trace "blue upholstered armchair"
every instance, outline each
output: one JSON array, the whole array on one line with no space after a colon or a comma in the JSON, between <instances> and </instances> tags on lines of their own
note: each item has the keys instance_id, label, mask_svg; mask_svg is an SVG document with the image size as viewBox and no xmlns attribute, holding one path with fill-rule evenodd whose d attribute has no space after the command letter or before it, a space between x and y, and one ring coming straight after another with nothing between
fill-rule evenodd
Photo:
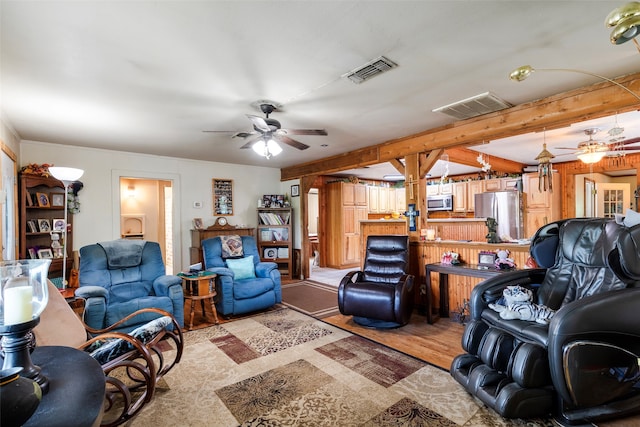
<instances>
[{"instance_id":1,"label":"blue upholstered armchair","mask_svg":"<svg viewBox=\"0 0 640 427\"><path fill-rule=\"evenodd\" d=\"M159 308L172 314L182 328L184 321L184 306L182 282L178 276L166 274L159 243L140 240L115 240L85 246L80 249L79 287L74 294L86 300L85 309L85 323L94 329L103 329L115 323L130 314L142 308ZM144 313L125 323L115 330L127 332L159 316L154 313Z\"/></svg>"},{"instance_id":2,"label":"blue upholstered armchair","mask_svg":"<svg viewBox=\"0 0 640 427\"><path fill-rule=\"evenodd\" d=\"M216 281L216 287L218 296L216 306L218 313L224 316L235 315L263 309L270 307L281 301L281 277L276 264L272 262L260 262L260 258L254 238L250 236L240 236L242 244L242 256L229 256L223 249L223 242L220 236L203 240L202 245L205 268L217 274Z\"/></svg>"}]
</instances>

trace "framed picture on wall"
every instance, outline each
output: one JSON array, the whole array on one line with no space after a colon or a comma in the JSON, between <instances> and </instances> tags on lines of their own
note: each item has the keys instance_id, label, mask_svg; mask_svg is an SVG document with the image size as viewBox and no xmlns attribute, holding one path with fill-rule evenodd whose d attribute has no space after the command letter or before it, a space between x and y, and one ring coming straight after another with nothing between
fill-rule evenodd
<instances>
[{"instance_id":1,"label":"framed picture on wall","mask_svg":"<svg viewBox=\"0 0 640 427\"><path fill-rule=\"evenodd\" d=\"M299 185L292 185L291 188L291 193L292 197L297 197L300 195L299 190Z\"/></svg>"},{"instance_id":2,"label":"framed picture on wall","mask_svg":"<svg viewBox=\"0 0 640 427\"><path fill-rule=\"evenodd\" d=\"M212 181L213 214L214 216L225 215L233 215L233 180L227 179L218 179L214 178Z\"/></svg>"}]
</instances>

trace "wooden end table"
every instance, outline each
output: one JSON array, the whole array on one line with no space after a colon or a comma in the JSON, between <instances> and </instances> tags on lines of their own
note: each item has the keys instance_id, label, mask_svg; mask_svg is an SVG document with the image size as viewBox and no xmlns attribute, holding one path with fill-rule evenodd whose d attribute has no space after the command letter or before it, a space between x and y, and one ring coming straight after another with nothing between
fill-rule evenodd
<instances>
[{"instance_id":1,"label":"wooden end table","mask_svg":"<svg viewBox=\"0 0 640 427\"><path fill-rule=\"evenodd\" d=\"M190 308L190 320L188 330L192 330L195 311L195 305L198 300L201 302L203 316L206 317L204 301L209 298L214 318L214 324L218 324L219 322L215 305L214 298L217 294L215 288L215 280L216 274L210 273L212 274L194 275L179 274L183 281L184 298L191 301Z\"/></svg>"}]
</instances>

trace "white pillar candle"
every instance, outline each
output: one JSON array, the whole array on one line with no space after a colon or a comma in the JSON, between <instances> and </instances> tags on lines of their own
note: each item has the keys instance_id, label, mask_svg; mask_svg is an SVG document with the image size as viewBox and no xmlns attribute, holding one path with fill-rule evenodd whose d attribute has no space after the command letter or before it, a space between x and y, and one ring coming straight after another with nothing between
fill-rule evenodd
<instances>
[{"instance_id":1,"label":"white pillar candle","mask_svg":"<svg viewBox=\"0 0 640 427\"><path fill-rule=\"evenodd\" d=\"M427 229L426 232L426 239L431 241L434 240L435 240L435 229Z\"/></svg>"},{"instance_id":2,"label":"white pillar candle","mask_svg":"<svg viewBox=\"0 0 640 427\"><path fill-rule=\"evenodd\" d=\"M32 286L21 286L17 287L4 288L4 325L10 325L22 323L32 320L33 310L32 304L33 294Z\"/></svg>"}]
</instances>

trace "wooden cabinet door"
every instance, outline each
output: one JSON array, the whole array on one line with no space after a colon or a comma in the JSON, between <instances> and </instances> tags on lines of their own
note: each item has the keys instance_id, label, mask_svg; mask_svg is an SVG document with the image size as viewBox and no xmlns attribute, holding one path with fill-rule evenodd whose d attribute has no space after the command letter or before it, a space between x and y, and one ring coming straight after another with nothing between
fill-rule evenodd
<instances>
[{"instance_id":1,"label":"wooden cabinet door","mask_svg":"<svg viewBox=\"0 0 640 427\"><path fill-rule=\"evenodd\" d=\"M355 193L354 184L346 183L342 183L341 188L342 186L342 201L343 205L355 206Z\"/></svg>"},{"instance_id":2,"label":"wooden cabinet door","mask_svg":"<svg viewBox=\"0 0 640 427\"><path fill-rule=\"evenodd\" d=\"M523 190L526 195L526 209L544 209L549 207L550 197L550 193L547 191L539 191L539 185L540 179L538 175L534 173L532 174L527 174L523 175Z\"/></svg>"},{"instance_id":3,"label":"wooden cabinet door","mask_svg":"<svg viewBox=\"0 0 640 427\"><path fill-rule=\"evenodd\" d=\"M368 200L368 204L369 212L374 213L378 213L379 211L379 188L375 186L367 186L369 198Z\"/></svg>"},{"instance_id":4,"label":"wooden cabinet door","mask_svg":"<svg viewBox=\"0 0 640 427\"><path fill-rule=\"evenodd\" d=\"M396 210L400 213L404 213L407 209L406 196L406 192L405 188L399 188L397 189L396 190Z\"/></svg>"},{"instance_id":5,"label":"wooden cabinet door","mask_svg":"<svg viewBox=\"0 0 640 427\"><path fill-rule=\"evenodd\" d=\"M467 187L467 212L474 212L475 208L475 195L484 192L485 187L484 186L484 181L476 180L478 181L469 181Z\"/></svg>"},{"instance_id":6,"label":"wooden cabinet door","mask_svg":"<svg viewBox=\"0 0 640 427\"><path fill-rule=\"evenodd\" d=\"M549 215L551 215L547 209L528 209L525 213L525 237L532 237L537 230L543 226L547 224L553 220Z\"/></svg>"},{"instance_id":7,"label":"wooden cabinet door","mask_svg":"<svg viewBox=\"0 0 640 427\"><path fill-rule=\"evenodd\" d=\"M503 180L499 178L495 178L493 179L489 179L484 181L484 183L485 191L489 192L494 191L499 191L503 190Z\"/></svg>"},{"instance_id":8,"label":"wooden cabinet door","mask_svg":"<svg viewBox=\"0 0 640 427\"><path fill-rule=\"evenodd\" d=\"M385 213L389 212L389 188L383 187L379 187L379 207L378 212L381 213Z\"/></svg>"},{"instance_id":9,"label":"wooden cabinet door","mask_svg":"<svg viewBox=\"0 0 640 427\"><path fill-rule=\"evenodd\" d=\"M467 182L458 182L453 184L453 212L466 212L467 208Z\"/></svg>"},{"instance_id":10,"label":"wooden cabinet door","mask_svg":"<svg viewBox=\"0 0 640 427\"><path fill-rule=\"evenodd\" d=\"M440 194L453 194L453 184L451 183L445 183L447 184L442 184L440 187Z\"/></svg>"},{"instance_id":11,"label":"wooden cabinet door","mask_svg":"<svg viewBox=\"0 0 640 427\"><path fill-rule=\"evenodd\" d=\"M427 196L434 195L438 195L439 193L439 185L427 185L427 192L426 190Z\"/></svg>"},{"instance_id":12,"label":"wooden cabinet door","mask_svg":"<svg viewBox=\"0 0 640 427\"><path fill-rule=\"evenodd\" d=\"M367 186L358 184L354 184L353 186L354 196L354 204L357 206L367 206Z\"/></svg>"}]
</instances>

